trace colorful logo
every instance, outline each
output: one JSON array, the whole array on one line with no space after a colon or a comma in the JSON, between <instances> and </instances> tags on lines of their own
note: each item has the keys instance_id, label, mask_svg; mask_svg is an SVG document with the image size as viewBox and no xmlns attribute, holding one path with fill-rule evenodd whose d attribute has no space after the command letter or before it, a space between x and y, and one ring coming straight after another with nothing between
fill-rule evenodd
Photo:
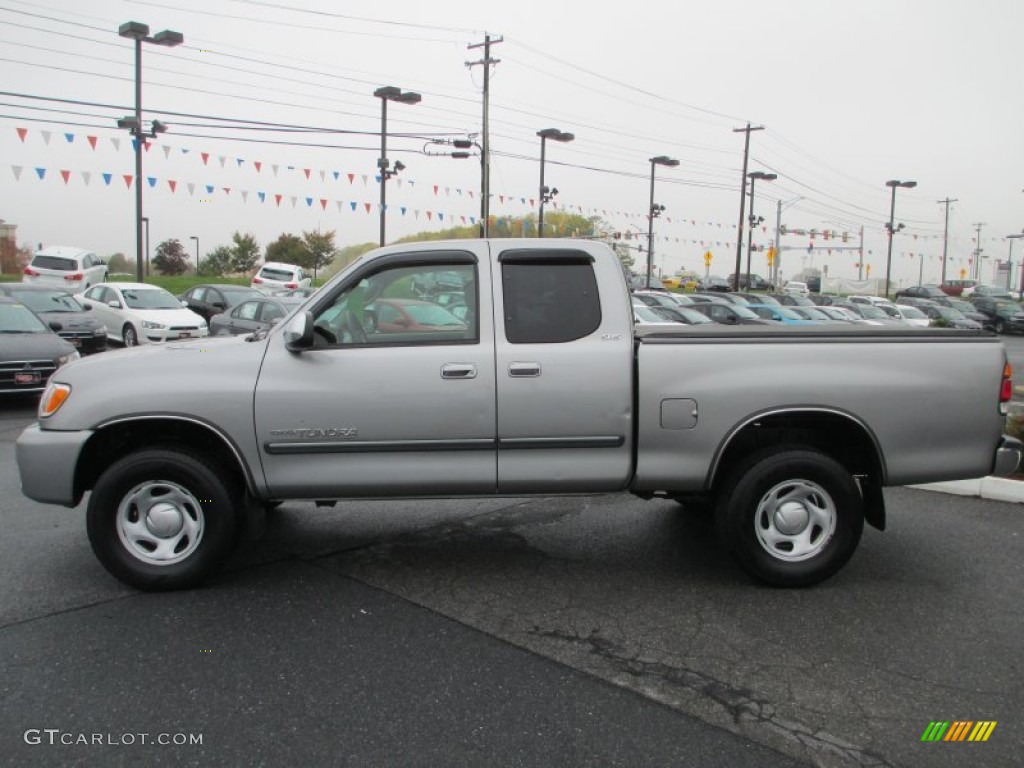
<instances>
[{"instance_id":1,"label":"colorful logo","mask_svg":"<svg viewBox=\"0 0 1024 768\"><path fill-rule=\"evenodd\" d=\"M983 742L988 740L997 725L997 721L931 721L921 737L921 742L935 742L939 741L956 742L968 741L973 742Z\"/></svg>"}]
</instances>

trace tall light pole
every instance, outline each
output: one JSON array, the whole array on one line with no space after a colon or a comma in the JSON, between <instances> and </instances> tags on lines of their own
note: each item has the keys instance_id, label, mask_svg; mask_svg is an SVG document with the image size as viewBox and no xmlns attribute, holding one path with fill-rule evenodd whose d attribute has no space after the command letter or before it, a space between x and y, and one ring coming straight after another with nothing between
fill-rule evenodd
<instances>
[{"instance_id":1,"label":"tall light pole","mask_svg":"<svg viewBox=\"0 0 1024 768\"><path fill-rule=\"evenodd\" d=\"M411 92L404 92L399 88L392 86L378 87L374 92L374 96L381 99L381 153L377 163L380 176L380 210L379 215L380 227L379 246L385 246L386 212L386 181L406 167L402 162L396 161L394 168L389 168L390 164L387 158L386 144L387 134L387 101L394 101L407 104L415 104L420 102L422 97L419 93Z\"/></svg>"},{"instance_id":2,"label":"tall light pole","mask_svg":"<svg viewBox=\"0 0 1024 768\"><path fill-rule=\"evenodd\" d=\"M945 205L945 221L943 245L942 263L941 268L941 285L947 283L947 268L948 236L949 212L951 203L957 202L957 199L951 199L947 197L943 200L937 201L937 203Z\"/></svg>"},{"instance_id":3,"label":"tall light pole","mask_svg":"<svg viewBox=\"0 0 1024 768\"><path fill-rule=\"evenodd\" d=\"M750 181L750 204L748 236L748 246L746 266L746 290L750 291L750 272L752 252L752 240L754 227L763 221L763 217L755 217L754 209L755 195L755 184L756 180L772 181L777 179L777 174L757 171L748 173Z\"/></svg>"},{"instance_id":4,"label":"tall light pole","mask_svg":"<svg viewBox=\"0 0 1024 768\"><path fill-rule=\"evenodd\" d=\"M538 237L543 237L543 220L545 203L549 202L558 192L557 188L550 188L545 185L545 142L549 139L566 143L574 140L574 134L565 132L555 128L547 128L536 132L541 139L540 170L539 196L540 200L538 219Z\"/></svg>"},{"instance_id":5,"label":"tall light pole","mask_svg":"<svg viewBox=\"0 0 1024 768\"><path fill-rule=\"evenodd\" d=\"M150 274L150 249L149 244L150 222L149 217L142 217L141 219L145 226L145 275L147 278Z\"/></svg>"},{"instance_id":6,"label":"tall light pole","mask_svg":"<svg viewBox=\"0 0 1024 768\"><path fill-rule=\"evenodd\" d=\"M646 281L645 287L649 287L653 263L653 251L654 219L660 215L666 208L662 205L657 205L654 201L655 171L657 166L676 167L680 165L680 161L666 156L657 156L650 158L651 167L650 190L648 239Z\"/></svg>"},{"instance_id":7,"label":"tall light pole","mask_svg":"<svg viewBox=\"0 0 1024 768\"><path fill-rule=\"evenodd\" d=\"M135 117L118 120L118 127L127 128L134 138L136 201L136 277L139 282L143 281L144 275L142 222L143 218L143 197L142 156L146 136L154 137L167 128L157 121L153 122L151 131L147 133L143 130L142 109L142 82L141 67L143 42L169 47L177 46L184 42L183 34L175 31L163 30L150 38L148 25L137 22L127 22L119 26L119 36L135 40Z\"/></svg>"},{"instance_id":8,"label":"tall light pole","mask_svg":"<svg viewBox=\"0 0 1024 768\"><path fill-rule=\"evenodd\" d=\"M908 188L913 188L917 186L917 181L911 181L889 180L884 184L891 189L891 201L890 218L886 226L888 237L888 244L885 289L885 296L889 297L891 270L891 263L893 240L893 236L896 231L903 230L904 226L901 222L896 228L894 222L896 189L899 187Z\"/></svg>"},{"instance_id":9,"label":"tall light pole","mask_svg":"<svg viewBox=\"0 0 1024 768\"><path fill-rule=\"evenodd\" d=\"M198 277L200 274L200 259L199 236L191 236L190 239L195 241L196 263L196 276Z\"/></svg>"},{"instance_id":10,"label":"tall light pole","mask_svg":"<svg viewBox=\"0 0 1024 768\"><path fill-rule=\"evenodd\" d=\"M1005 236L1009 241L1009 249L1007 271L1007 282L1006 289L1010 290L1012 278L1012 272L1013 268L1012 259L1012 247L1014 239L1024 238L1024 231L1020 234L1013 234ZM1021 284L1021 294L1024 295L1024 257L1022 257Z\"/></svg>"}]
</instances>

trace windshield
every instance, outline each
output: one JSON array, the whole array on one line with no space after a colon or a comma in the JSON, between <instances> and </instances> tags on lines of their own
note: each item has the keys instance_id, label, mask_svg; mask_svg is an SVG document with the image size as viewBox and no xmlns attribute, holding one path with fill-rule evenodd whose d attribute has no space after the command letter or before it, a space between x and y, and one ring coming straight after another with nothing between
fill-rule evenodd
<instances>
[{"instance_id":1,"label":"windshield","mask_svg":"<svg viewBox=\"0 0 1024 768\"><path fill-rule=\"evenodd\" d=\"M49 329L42 322L29 308L20 304L4 303L0 305L0 333L49 333Z\"/></svg>"},{"instance_id":2,"label":"windshield","mask_svg":"<svg viewBox=\"0 0 1024 768\"><path fill-rule=\"evenodd\" d=\"M133 309L182 309L180 301L164 289L156 288L146 288L144 289L126 289L122 290L126 306Z\"/></svg>"},{"instance_id":3,"label":"windshield","mask_svg":"<svg viewBox=\"0 0 1024 768\"><path fill-rule=\"evenodd\" d=\"M687 323L692 324L700 324L713 322L710 318L695 310L683 307L680 307L677 311L684 317Z\"/></svg>"},{"instance_id":4,"label":"windshield","mask_svg":"<svg viewBox=\"0 0 1024 768\"><path fill-rule=\"evenodd\" d=\"M926 315L917 308L909 306L901 306L900 311L904 319L926 319Z\"/></svg>"},{"instance_id":5,"label":"windshield","mask_svg":"<svg viewBox=\"0 0 1024 768\"><path fill-rule=\"evenodd\" d=\"M825 312L814 307L799 307L801 308L792 309L791 311L806 319L817 320L826 320L830 319L828 315Z\"/></svg>"},{"instance_id":6,"label":"windshield","mask_svg":"<svg viewBox=\"0 0 1024 768\"><path fill-rule=\"evenodd\" d=\"M866 304L857 304L857 310L865 319L871 319L884 320L889 319L889 316L882 310L874 306Z\"/></svg>"},{"instance_id":7,"label":"windshield","mask_svg":"<svg viewBox=\"0 0 1024 768\"><path fill-rule=\"evenodd\" d=\"M82 305L71 295L58 290L48 291L19 291L15 289L10 291L10 296L36 312L72 312L83 311Z\"/></svg>"},{"instance_id":8,"label":"windshield","mask_svg":"<svg viewBox=\"0 0 1024 768\"><path fill-rule=\"evenodd\" d=\"M739 305L731 305L731 308L738 317L745 319L758 319L758 315L747 307Z\"/></svg>"},{"instance_id":9,"label":"windshield","mask_svg":"<svg viewBox=\"0 0 1024 768\"><path fill-rule=\"evenodd\" d=\"M637 321L645 323L662 323L667 321L651 308L644 305L633 305L634 314Z\"/></svg>"}]
</instances>

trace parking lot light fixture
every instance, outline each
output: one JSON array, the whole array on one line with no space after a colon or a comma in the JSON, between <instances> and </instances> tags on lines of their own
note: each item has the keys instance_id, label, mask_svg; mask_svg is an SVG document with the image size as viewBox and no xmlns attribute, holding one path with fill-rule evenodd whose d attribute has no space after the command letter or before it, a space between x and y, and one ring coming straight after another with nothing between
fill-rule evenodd
<instances>
[{"instance_id":1,"label":"parking lot light fixture","mask_svg":"<svg viewBox=\"0 0 1024 768\"><path fill-rule=\"evenodd\" d=\"M199 236L191 236L190 239L195 241L196 263L196 276L199 277L200 275L200 259Z\"/></svg>"},{"instance_id":2,"label":"parking lot light fixture","mask_svg":"<svg viewBox=\"0 0 1024 768\"><path fill-rule=\"evenodd\" d=\"M556 128L547 128L538 131L536 135L541 138L540 169L539 200L539 206L537 236L542 237L543 233L544 207L546 203L551 201L558 192L557 188L550 188L545 185L545 146L547 139L567 143L573 141L575 137L572 133L564 132Z\"/></svg>"},{"instance_id":3,"label":"parking lot light fixture","mask_svg":"<svg viewBox=\"0 0 1024 768\"><path fill-rule=\"evenodd\" d=\"M746 264L746 290L751 290L750 281L751 258L753 246L752 240L753 236L753 230L756 226L764 221L763 217L756 217L754 213L754 206L755 198L754 193L756 180L773 181L777 178L777 174L758 171L747 173L750 180L750 208L748 220L748 248Z\"/></svg>"},{"instance_id":4,"label":"parking lot light fixture","mask_svg":"<svg viewBox=\"0 0 1024 768\"><path fill-rule=\"evenodd\" d=\"M648 216L649 222L647 244L646 286L650 285L653 262L654 219L665 210L665 205L656 205L654 200L655 174L656 166L675 167L681 165L679 160L662 155L650 158L651 167L649 212Z\"/></svg>"},{"instance_id":5,"label":"parking lot light fixture","mask_svg":"<svg viewBox=\"0 0 1024 768\"><path fill-rule=\"evenodd\" d=\"M886 225L886 229L888 234L888 243L885 288L885 295L888 299L890 290L891 264L893 241L893 236L895 232L903 229L904 225L901 222L897 227L894 222L896 189L899 187L908 188L913 188L917 186L917 181L911 181L889 180L884 184L891 189L891 201L890 218Z\"/></svg>"},{"instance_id":6,"label":"parking lot light fixture","mask_svg":"<svg viewBox=\"0 0 1024 768\"><path fill-rule=\"evenodd\" d=\"M136 224L136 280L142 282L144 278L143 234L143 197L142 154L146 135L153 136L166 130L166 126L158 121L154 121L151 134L143 133L142 104L142 42L168 47L180 46L184 41L183 34L172 30L163 30L151 37L149 33L149 26L143 23L131 21L120 25L118 33L121 37L134 40L135 56L135 113L133 117L118 120L118 127L129 130L134 139L135 162Z\"/></svg>"},{"instance_id":7,"label":"parking lot light fixture","mask_svg":"<svg viewBox=\"0 0 1024 768\"><path fill-rule=\"evenodd\" d=\"M380 246L384 246L386 234L386 181L405 168L404 164L397 162L392 170L387 157L387 103L391 101L412 105L420 102L422 98L419 93L402 90L394 86L384 86L376 89L373 95L381 100L381 152L377 164L380 182L379 241Z\"/></svg>"}]
</instances>

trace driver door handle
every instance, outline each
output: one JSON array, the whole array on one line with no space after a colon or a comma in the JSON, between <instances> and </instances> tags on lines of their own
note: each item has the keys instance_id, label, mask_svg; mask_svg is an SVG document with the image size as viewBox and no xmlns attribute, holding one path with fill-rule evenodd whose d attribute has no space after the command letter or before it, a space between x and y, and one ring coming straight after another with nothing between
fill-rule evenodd
<instances>
[{"instance_id":1,"label":"driver door handle","mask_svg":"<svg viewBox=\"0 0 1024 768\"><path fill-rule=\"evenodd\" d=\"M477 377L477 369L475 364L450 363L442 364L441 373L441 377L447 379L472 379Z\"/></svg>"}]
</instances>

